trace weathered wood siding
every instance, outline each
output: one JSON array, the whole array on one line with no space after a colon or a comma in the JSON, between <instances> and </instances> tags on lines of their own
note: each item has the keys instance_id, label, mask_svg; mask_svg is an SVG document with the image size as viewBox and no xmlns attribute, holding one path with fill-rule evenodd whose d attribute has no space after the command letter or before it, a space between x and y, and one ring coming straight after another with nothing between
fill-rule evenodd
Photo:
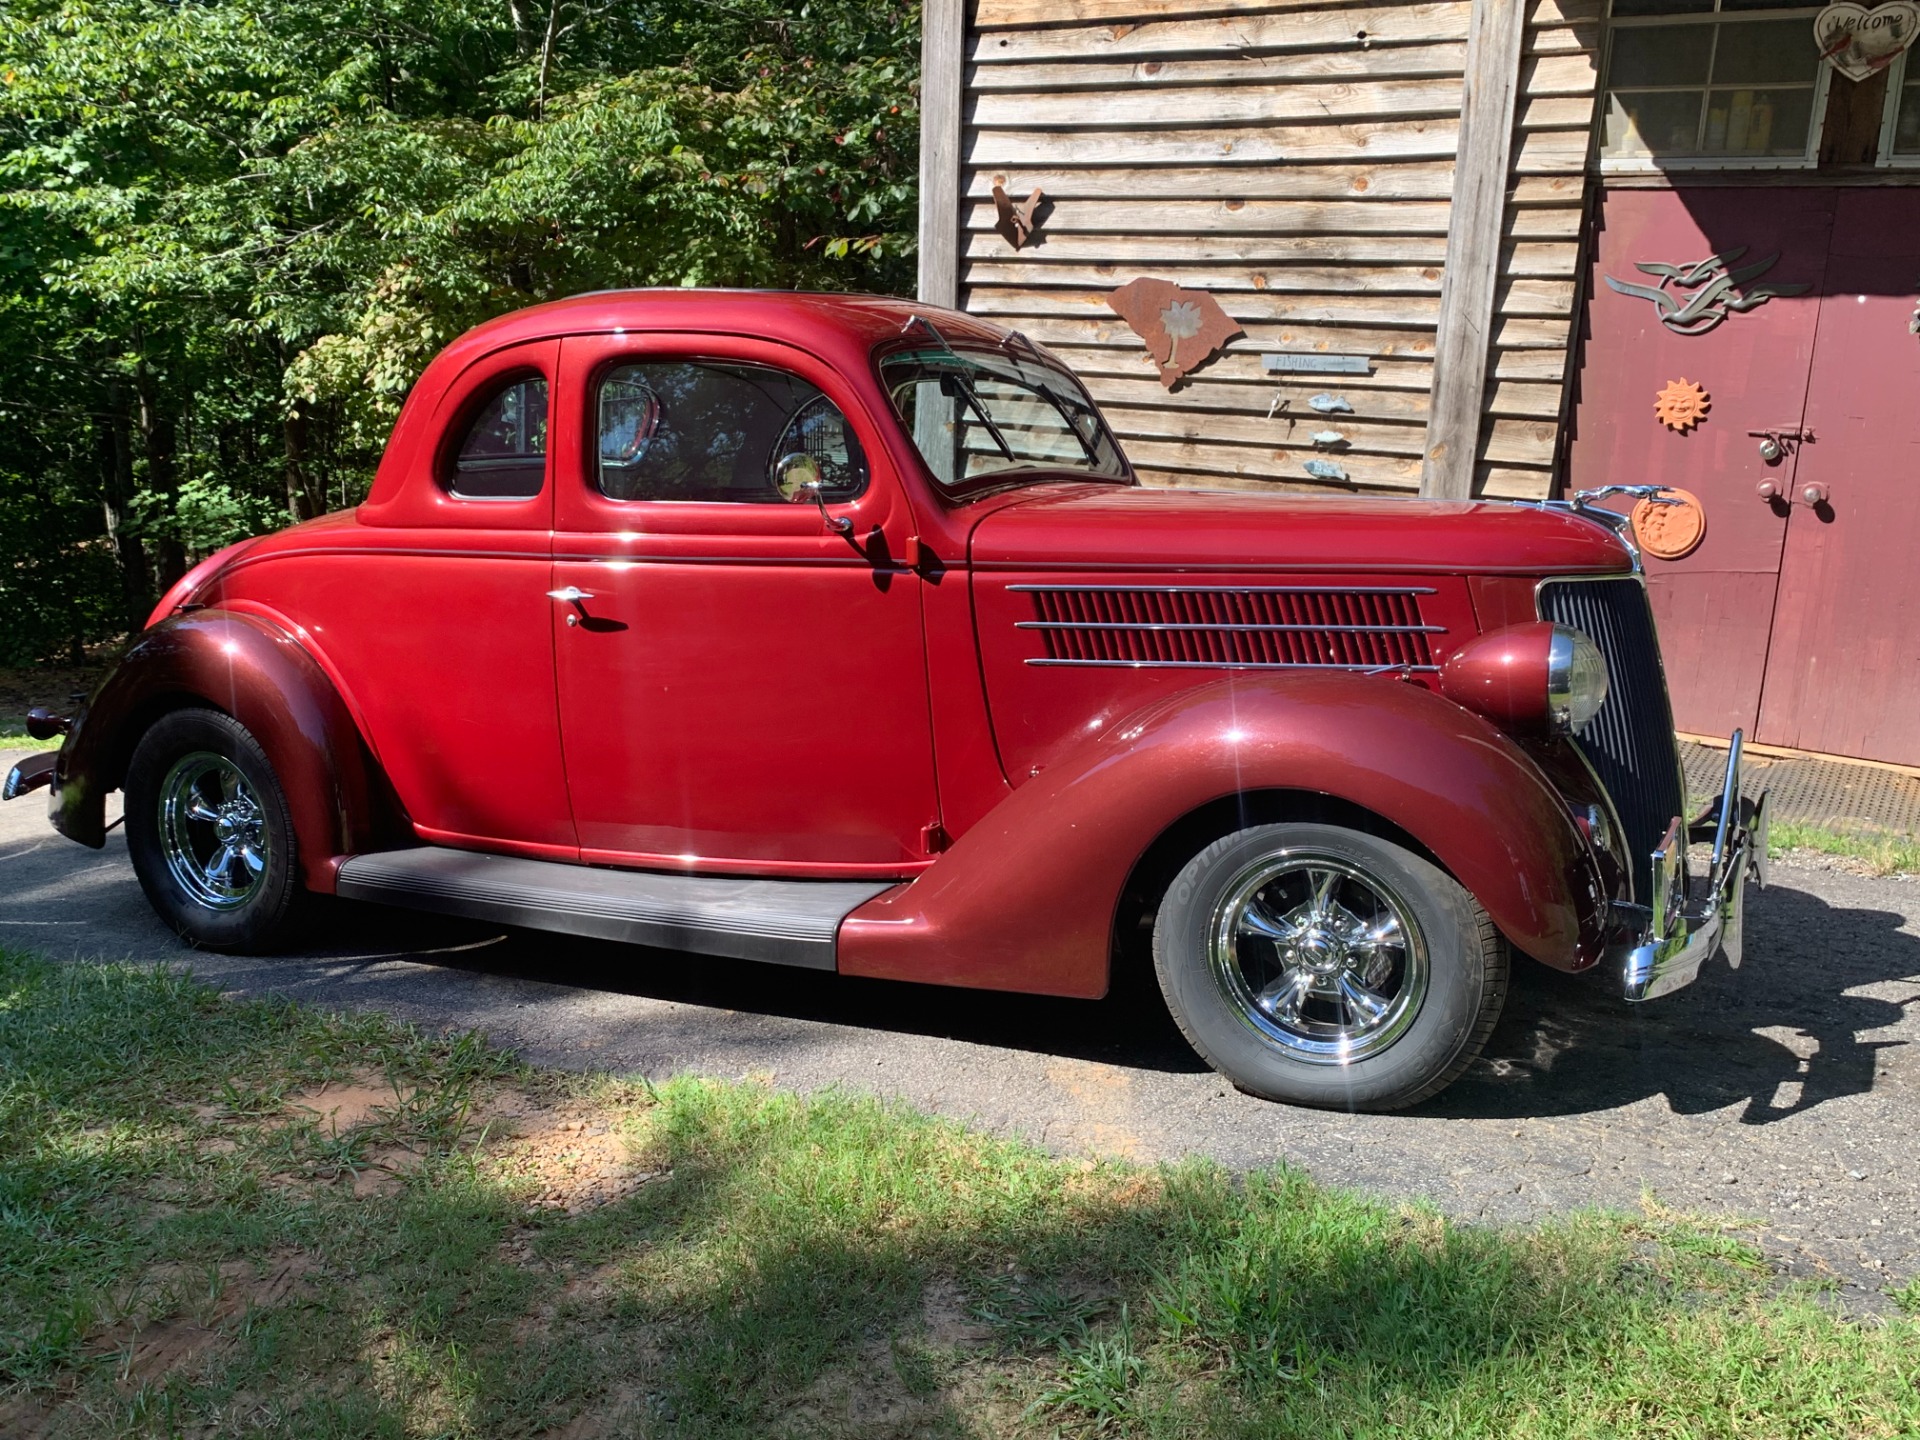
<instances>
[{"instance_id":1,"label":"weathered wood siding","mask_svg":"<svg viewBox=\"0 0 1920 1440\"><path fill-rule=\"evenodd\" d=\"M961 110L959 299L962 307L1017 327L1056 351L1086 378L1150 483L1325 488L1305 472L1312 431L1330 427L1306 402L1323 390L1346 396L1356 413L1333 421L1352 444L1338 459L1357 490L1415 491L1420 484L1446 248L1470 10L1469 0L1403 0L1338 6L1294 0L976 0L967 29ZM1529 0L1477 478L1484 494L1544 496L1556 453L1579 268L1585 169L1595 93L1599 0ZM1105 304L1107 292L1141 274L1212 291L1247 334L1169 395L1138 339ZM1051 201L1038 242L1016 253L993 229L996 180L1021 199L1037 185ZM1303 348L1371 353L1372 375L1276 376L1262 371L1262 353Z\"/></svg>"}]
</instances>

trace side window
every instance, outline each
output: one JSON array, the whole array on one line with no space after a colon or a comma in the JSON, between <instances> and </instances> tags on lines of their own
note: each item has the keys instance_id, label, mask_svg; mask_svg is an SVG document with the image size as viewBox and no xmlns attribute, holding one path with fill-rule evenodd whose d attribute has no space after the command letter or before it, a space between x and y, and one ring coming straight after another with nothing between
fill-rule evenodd
<instances>
[{"instance_id":1,"label":"side window","mask_svg":"<svg viewBox=\"0 0 1920 1440\"><path fill-rule=\"evenodd\" d=\"M781 502L780 476L812 472L792 464L796 456L812 460L826 499L846 502L865 491L868 475L865 458L841 411L815 387L800 378L762 366L669 361L620 365L603 376L598 393L597 481L603 493L615 500Z\"/></svg>"},{"instance_id":2,"label":"side window","mask_svg":"<svg viewBox=\"0 0 1920 1440\"><path fill-rule=\"evenodd\" d=\"M544 378L524 376L507 381L487 397L473 416L451 461L448 487L458 498L521 499L538 495L544 484L548 425L548 386Z\"/></svg>"}]
</instances>

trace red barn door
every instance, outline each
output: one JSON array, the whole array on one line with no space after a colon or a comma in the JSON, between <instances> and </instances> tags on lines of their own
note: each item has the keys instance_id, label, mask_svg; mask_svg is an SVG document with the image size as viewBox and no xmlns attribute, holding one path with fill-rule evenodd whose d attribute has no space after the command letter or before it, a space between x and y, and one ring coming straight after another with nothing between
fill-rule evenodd
<instances>
[{"instance_id":1,"label":"red barn door","mask_svg":"<svg viewBox=\"0 0 1920 1440\"><path fill-rule=\"evenodd\" d=\"M1657 484L1691 490L1705 506L1706 530L1700 546L1683 559L1647 558L1649 588L1658 621L1677 724L1684 731L1714 735L1757 728L1790 506L1757 493L1768 478L1788 494L1807 452L1767 464L1749 430L1799 427L1803 422L1836 191L1713 187L1684 190L1618 190L1605 194L1599 213L1588 315L1568 457L1569 490L1614 483ZM1658 286L1660 280L1639 265L1693 265L1718 254L1731 272L1779 257L1740 288L1749 292L1763 285L1808 287L1800 296L1778 296L1690 335L1663 321L1660 303L1609 287L1607 277L1639 287ZM1705 423L1682 435L1655 418L1655 396L1668 382L1684 378L1705 387L1712 403ZM1668 284L1680 306L1700 292ZM1679 320L1680 329L1698 328L1698 318Z\"/></svg>"},{"instance_id":2,"label":"red barn door","mask_svg":"<svg viewBox=\"0 0 1920 1440\"><path fill-rule=\"evenodd\" d=\"M1757 739L1776 744L1907 764L1920 764L1920 337L1911 328L1920 288L1920 189L1873 189L1838 191L1805 419L1816 437L1799 456ZM1827 500L1808 505L1808 486Z\"/></svg>"}]
</instances>

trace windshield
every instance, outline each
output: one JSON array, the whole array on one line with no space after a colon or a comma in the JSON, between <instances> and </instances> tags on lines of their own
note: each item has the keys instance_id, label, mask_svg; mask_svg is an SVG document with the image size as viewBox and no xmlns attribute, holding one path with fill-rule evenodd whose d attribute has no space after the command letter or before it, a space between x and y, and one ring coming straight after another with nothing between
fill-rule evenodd
<instances>
[{"instance_id":1,"label":"windshield","mask_svg":"<svg viewBox=\"0 0 1920 1440\"><path fill-rule=\"evenodd\" d=\"M947 489L971 488L982 481L1017 478L1019 472L1068 470L1083 478L1131 481L1120 450L1079 381L1068 371L1032 351L937 345L893 353L880 361L880 375L895 408L937 481Z\"/></svg>"}]
</instances>

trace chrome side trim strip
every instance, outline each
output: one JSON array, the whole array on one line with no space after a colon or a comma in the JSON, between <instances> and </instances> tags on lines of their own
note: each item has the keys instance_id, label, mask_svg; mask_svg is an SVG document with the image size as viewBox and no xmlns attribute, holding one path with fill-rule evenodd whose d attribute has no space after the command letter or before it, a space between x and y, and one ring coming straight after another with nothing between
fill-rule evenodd
<instances>
[{"instance_id":1,"label":"chrome side trim strip","mask_svg":"<svg viewBox=\"0 0 1920 1440\"><path fill-rule=\"evenodd\" d=\"M1330 585L1306 586L1246 586L1224 585L1193 586L1023 583L1006 586L1010 592L1134 593L1171 594L1294 594L1429 595L1437 593L1434 588L1401 586L1377 587Z\"/></svg>"},{"instance_id":2,"label":"chrome side trim strip","mask_svg":"<svg viewBox=\"0 0 1920 1440\"><path fill-rule=\"evenodd\" d=\"M1352 664L1293 662L1175 661L1155 660L1029 658L1024 664L1039 667L1094 667L1138 669L1158 668L1233 670L1296 670L1335 671L1365 674L1438 673L1440 667L1436 665L1370 664Z\"/></svg>"},{"instance_id":3,"label":"chrome side trim strip","mask_svg":"<svg viewBox=\"0 0 1920 1440\"><path fill-rule=\"evenodd\" d=\"M1231 632L1358 633L1445 633L1447 627L1436 625L1390 625L1330 624L1137 622L1125 621L1111 622L1039 620L1016 622L1016 629L1114 631Z\"/></svg>"}]
</instances>

